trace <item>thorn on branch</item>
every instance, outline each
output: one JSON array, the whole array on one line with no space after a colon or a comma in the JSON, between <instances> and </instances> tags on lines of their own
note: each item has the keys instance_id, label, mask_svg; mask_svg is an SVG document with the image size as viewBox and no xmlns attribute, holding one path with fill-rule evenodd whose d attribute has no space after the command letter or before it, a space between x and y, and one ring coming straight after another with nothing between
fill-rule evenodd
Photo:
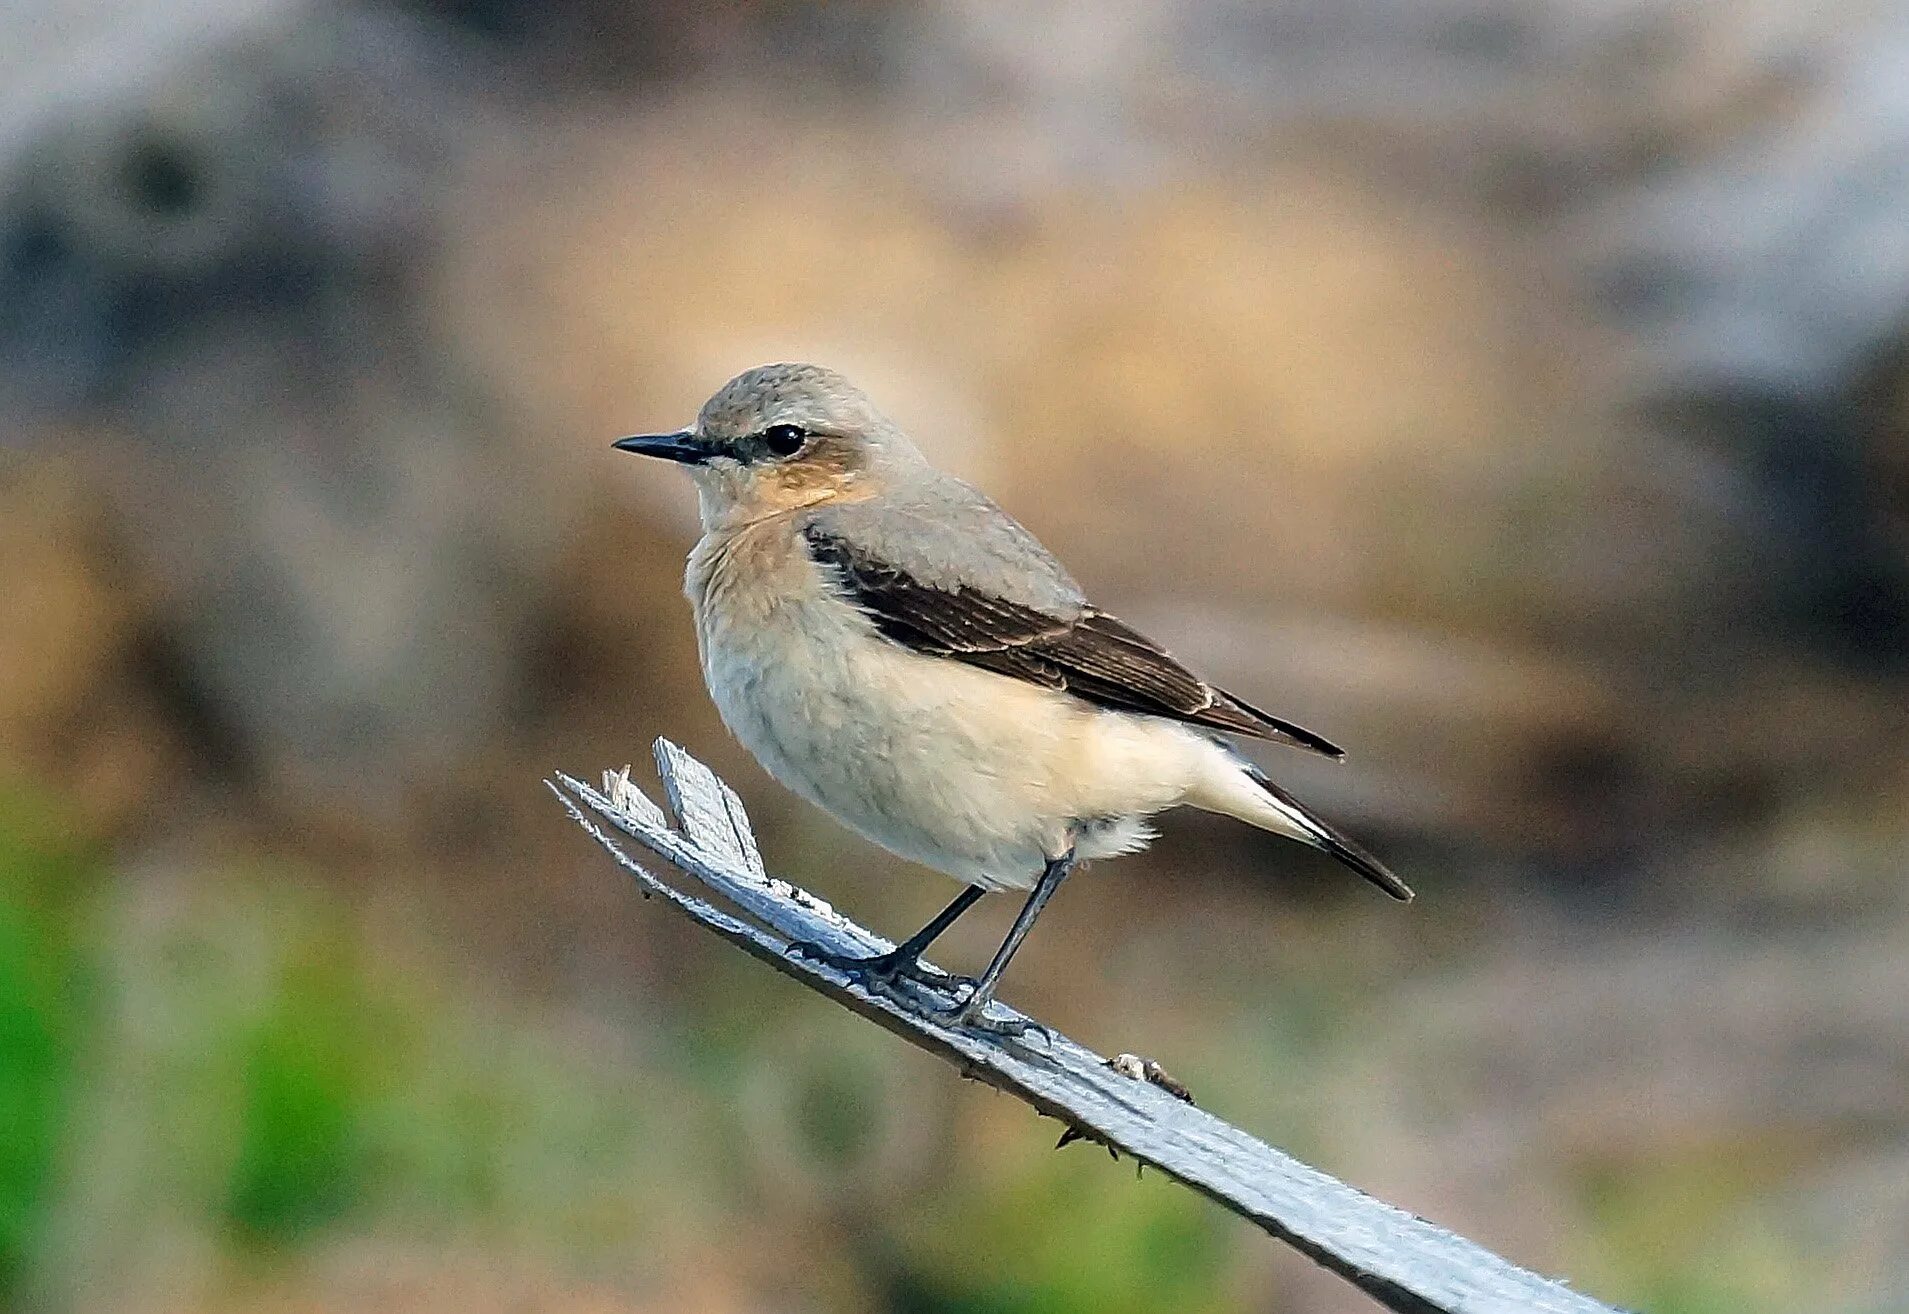
<instances>
[{"instance_id":1,"label":"thorn on branch","mask_svg":"<svg viewBox=\"0 0 1909 1314\"><path fill-rule=\"evenodd\" d=\"M1105 1066L1131 1079L1144 1081L1162 1089L1188 1105L1196 1105L1187 1087L1171 1075L1155 1060L1124 1052L1106 1061ZM1055 1146L1059 1150L1076 1141L1087 1140L1103 1145L1113 1159L1118 1160L1119 1154L1115 1146L1094 1133L1071 1123L1063 1131Z\"/></svg>"}]
</instances>

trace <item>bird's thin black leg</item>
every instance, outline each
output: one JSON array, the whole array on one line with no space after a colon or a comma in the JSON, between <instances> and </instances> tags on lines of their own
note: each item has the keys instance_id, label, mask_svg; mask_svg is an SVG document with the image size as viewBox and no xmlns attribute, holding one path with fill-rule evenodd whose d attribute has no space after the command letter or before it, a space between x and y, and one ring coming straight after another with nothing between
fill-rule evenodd
<instances>
[{"instance_id":1,"label":"bird's thin black leg","mask_svg":"<svg viewBox=\"0 0 1909 1314\"><path fill-rule=\"evenodd\" d=\"M877 957L890 963L890 971L904 971L916 964L928 947L986 892L983 887L971 885L967 887L925 926L888 953Z\"/></svg>"},{"instance_id":2,"label":"bird's thin black leg","mask_svg":"<svg viewBox=\"0 0 1909 1314\"><path fill-rule=\"evenodd\" d=\"M1045 906L1076 864L1072 849L1066 855L1049 861L1001 945L973 989L960 1004L942 1015L948 1025L969 1026L1015 1034L1038 1028L1038 1024L1023 1022L988 1022L983 1016L1000 978Z\"/></svg>"},{"instance_id":3,"label":"bird's thin black leg","mask_svg":"<svg viewBox=\"0 0 1909 1314\"><path fill-rule=\"evenodd\" d=\"M924 927L886 953L863 957L836 954L811 943L799 942L791 945L789 951L833 966L868 984L888 985L902 978L912 978L936 986L950 985L956 979L922 969L919 959L928 947L986 892L981 886L968 886Z\"/></svg>"}]
</instances>

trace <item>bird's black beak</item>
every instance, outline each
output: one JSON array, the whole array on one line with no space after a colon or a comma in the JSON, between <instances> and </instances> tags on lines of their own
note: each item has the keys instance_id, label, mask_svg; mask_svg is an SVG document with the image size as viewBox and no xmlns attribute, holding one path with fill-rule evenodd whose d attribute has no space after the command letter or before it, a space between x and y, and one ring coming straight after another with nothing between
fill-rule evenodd
<instances>
[{"instance_id":1,"label":"bird's black beak","mask_svg":"<svg viewBox=\"0 0 1909 1314\"><path fill-rule=\"evenodd\" d=\"M703 464L714 454L709 447L698 441L693 430L686 429L668 433L625 437L611 444L617 450L689 464Z\"/></svg>"}]
</instances>

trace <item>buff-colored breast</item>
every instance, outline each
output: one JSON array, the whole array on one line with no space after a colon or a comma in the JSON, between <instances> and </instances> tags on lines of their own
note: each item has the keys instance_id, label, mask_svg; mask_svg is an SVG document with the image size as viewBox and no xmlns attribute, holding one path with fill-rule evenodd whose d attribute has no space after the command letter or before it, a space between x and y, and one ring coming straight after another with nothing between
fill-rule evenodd
<instances>
[{"instance_id":1,"label":"buff-colored breast","mask_svg":"<svg viewBox=\"0 0 1909 1314\"><path fill-rule=\"evenodd\" d=\"M1145 844L1144 817L1185 797L1218 751L1203 737L1167 722L1091 708L1069 696L947 659L919 655L882 638L811 560L792 517L774 517L733 532L708 534L691 555L686 590L694 605L705 678L724 723L777 780L877 844L959 879L991 888L1029 886L1047 860L1074 846L1081 857L1110 856Z\"/></svg>"}]
</instances>

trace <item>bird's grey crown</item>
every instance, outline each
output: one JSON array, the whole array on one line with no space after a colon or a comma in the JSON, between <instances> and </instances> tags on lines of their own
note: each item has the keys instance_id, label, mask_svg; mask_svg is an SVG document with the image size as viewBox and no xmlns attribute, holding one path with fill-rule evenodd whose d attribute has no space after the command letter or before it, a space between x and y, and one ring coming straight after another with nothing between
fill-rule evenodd
<instances>
[{"instance_id":1,"label":"bird's grey crown","mask_svg":"<svg viewBox=\"0 0 1909 1314\"><path fill-rule=\"evenodd\" d=\"M744 438L778 424L791 424L812 432L858 437L888 425L864 394L839 373L823 367L805 363L779 363L760 366L743 372L726 383L704 404L695 427L702 437L720 442Z\"/></svg>"}]
</instances>

